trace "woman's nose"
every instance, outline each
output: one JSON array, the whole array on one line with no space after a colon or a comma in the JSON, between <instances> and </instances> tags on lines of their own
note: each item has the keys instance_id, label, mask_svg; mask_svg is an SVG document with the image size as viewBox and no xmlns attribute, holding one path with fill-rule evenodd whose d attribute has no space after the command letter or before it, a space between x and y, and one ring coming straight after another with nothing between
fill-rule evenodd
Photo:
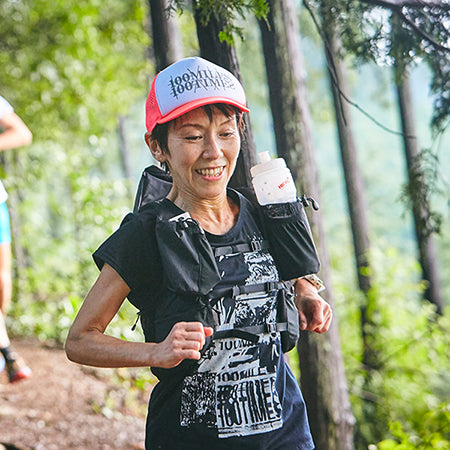
<instances>
[{"instance_id":1,"label":"woman's nose","mask_svg":"<svg viewBox=\"0 0 450 450\"><path fill-rule=\"evenodd\" d=\"M209 159L217 159L222 153L221 147L219 139L213 136L210 136L209 138L205 140L205 148L203 154L204 158Z\"/></svg>"}]
</instances>

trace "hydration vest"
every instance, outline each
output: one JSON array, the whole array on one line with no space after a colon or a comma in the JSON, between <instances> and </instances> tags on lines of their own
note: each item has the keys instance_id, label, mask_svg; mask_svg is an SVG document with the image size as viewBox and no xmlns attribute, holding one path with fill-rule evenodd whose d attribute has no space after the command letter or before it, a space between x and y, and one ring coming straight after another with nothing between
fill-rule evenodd
<instances>
[{"instance_id":1,"label":"hydration vest","mask_svg":"<svg viewBox=\"0 0 450 450\"><path fill-rule=\"evenodd\" d=\"M184 214L174 217L169 216L160 203L172 186L171 177L156 166L149 166L142 174L135 200L134 211L151 210L155 217L155 231L165 278L161 304L157 309L141 310L139 314L146 341L161 342L170 332L174 324L180 321L198 321L213 328L214 332L209 341L232 337L241 338L256 343L262 333L280 332L282 351L287 353L295 346L299 336L299 326L298 311L294 302L293 285L282 281L236 286L225 289L216 289L220 279L216 258L232 254L268 250L272 256L282 280L288 280L319 271L319 261L303 207L308 205L308 199L302 198L293 203L257 207L262 228L263 240L254 239L232 246L212 248L198 222ZM276 322L244 327L219 326L215 317L214 307L223 296L234 297L257 293L276 296L277 306ZM182 371L193 361L185 361L174 371ZM152 368L157 377L167 369ZM203 350L208 348L208 341Z\"/></svg>"}]
</instances>

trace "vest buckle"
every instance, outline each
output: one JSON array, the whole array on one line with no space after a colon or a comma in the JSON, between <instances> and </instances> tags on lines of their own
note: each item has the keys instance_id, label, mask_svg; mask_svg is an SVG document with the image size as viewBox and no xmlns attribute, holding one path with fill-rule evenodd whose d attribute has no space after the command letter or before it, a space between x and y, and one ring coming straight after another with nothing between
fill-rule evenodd
<instances>
[{"instance_id":1,"label":"vest buckle","mask_svg":"<svg viewBox=\"0 0 450 450\"><path fill-rule=\"evenodd\" d=\"M262 249L262 242L259 240L255 239L250 241L250 246L253 252L261 251Z\"/></svg>"}]
</instances>

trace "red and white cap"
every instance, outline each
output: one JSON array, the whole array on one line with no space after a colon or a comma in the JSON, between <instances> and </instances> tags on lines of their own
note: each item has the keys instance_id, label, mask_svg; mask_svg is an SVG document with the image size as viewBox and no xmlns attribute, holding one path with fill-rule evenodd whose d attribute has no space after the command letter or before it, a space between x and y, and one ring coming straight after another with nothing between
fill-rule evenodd
<instances>
[{"instance_id":1,"label":"red and white cap","mask_svg":"<svg viewBox=\"0 0 450 450\"><path fill-rule=\"evenodd\" d=\"M234 75L226 69L199 57L190 57L178 61L158 73L154 79L146 103L146 127L148 132L152 132L156 125L168 122L194 109L208 104L221 103L233 105L245 112L250 112L246 105L246 97L242 85Z\"/></svg>"}]
</instances>

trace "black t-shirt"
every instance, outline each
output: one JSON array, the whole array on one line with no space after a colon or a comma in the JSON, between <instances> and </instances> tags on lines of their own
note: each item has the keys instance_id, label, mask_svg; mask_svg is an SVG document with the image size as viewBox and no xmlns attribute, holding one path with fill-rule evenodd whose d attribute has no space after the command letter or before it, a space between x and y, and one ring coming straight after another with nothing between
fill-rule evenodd
<instances>
[{"instance_id":1,"label":"black t-shirt","mask_svg":"<svg viewBox=\"0 0 450 450\"><path fill-rule=\"evenodd\" d=\"M314 448L309 429L304 402L297 382L284 360L278 331L260 335L257 342L253 343L241 338L231 337L214 340L198 362L191 364L189 370L181 376L171 376L171 371L165 371L151 394L147 424L146 449L153 449L226 449L288 449L309 450ZM141 213L127 215L120 228L94 253L94 258L100 269L105 261L116 270L130 288L129 300L139 309L158 308L165 288L160 285L163 275L154 228L154 212L147 208ZM276 322L276 294L260 292L235 297L223 296L215 305L219 329L236 328ZM221 278L218 288L278 281L278 273L270 253L264 250L233 253L218 257L216 261ZM220 236L206 233L207 238L213 248L234 245L262 239L255 210L248 200L233 191L228 193L240 207L238 221L230 231ZM184 212L166 198L161 204L166 213L176 216Z\"/></svg>"}]
</instances>

